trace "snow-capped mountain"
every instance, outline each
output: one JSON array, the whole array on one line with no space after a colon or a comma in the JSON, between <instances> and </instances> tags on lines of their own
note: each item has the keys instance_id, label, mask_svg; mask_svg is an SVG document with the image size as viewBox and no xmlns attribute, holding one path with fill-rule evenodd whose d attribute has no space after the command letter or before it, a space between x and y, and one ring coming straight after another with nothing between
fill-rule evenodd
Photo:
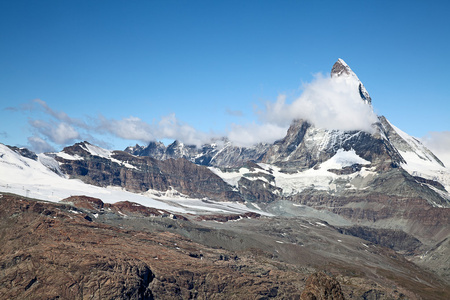
<instances>
[{"instance_id":1,"label":"snow-capped mountain","mask_svg":"<svg viewBox=\"0 0 450 300\"><path fill-rule=\"evenodd\" d=\"M188 213L192 214L218 212L239 213L253 211L238 201L233 202L203 201L197 197L190 197L175 190L171 187L155 189L148 189L142 192L131 191L113 184L107 184L103 185L99 178L107 177L108 171L106 166L113 169L115 165L120 172L126 172L126 170L137 170L137 167L126 161L116 158L116 151L111 151L83 142L67 148L61 152L42 154L37 155L24 148L10 147L0 144L0 191L48 201L57 202L75 195L84 195L101 199L106 203L114 203L122 201L128 201L149 207L179 213ZM102 170L98 172L89 170L87 166L93 164ZM89 172L93 173L91 177L87 176ZM67 170L72 167L72 172Z\"/></svg>"},{"instance_id":2,"label":"snow-capped mountain","mask_svg":"<svg viewBox=\"0 0 450 300\"><path fill-rule=\"evenodd\" d=\"M0 199L5 222L5 232L10 235L9 246L20 237L53 237L53 232L59 236L49 244L64 240L66 246L48 247L46 238L43 253L52 253L49 265L54 267L54 252L47 249L63 249L62 258L69 249L85 258L87 244L95 255L93 268L98 269L99 248L105 245L108 253L113 244L121 247L119 253L132 250L133 256L140 262L146 254L151 266L158 260L166 269L170 256L156 252L150 256L143 250L140 257L135 250L162 244L161 236L170 237L169 252L185 258L171 261L189 261L169 272L158 271L152 283L146 279L145 288L151 287L165 296L167 291L153 288L159 283L163 286L182 274L194 278L193 273L185 271L186 266L196 262L201 270L209 260L214 271L223 262L234 264L242 277L240 258L214 254L209 250L192 251L202 243L222 252L226 248L239 251L239 256L249 248L253 249L251 255L262 255L265 266L270 258L290 265L274 272L264 271L258 278L266 282L268 274L275 273L277 287L280 282L280 270L291 270L298 262L298 257L308 257L300 269L310 269L314 267L309 260L319 255L316 261L350 275L348 283L354 290L353 274L372 274L377 282L385 277L391 280L400 274L401 282L406 278L415 285L419 283L440 293L441 283L450 277L448 266L450 231L450 170L418 140L393 125L384 116L377 116L370 130L340 130L320 127L305 119L293 120L285 137L271 144L259 144L252 147L240 147L225 139L219 139L199 147L176 141L167 146L160 142L152 142L145 146L128 147L125 151L107 150L84 141L65 148L61 152L36 154L29 150L0 144ZM332 68L331 79L344 82L358 103L372 111L372 99L360 80L343 60L339 59ZM13 247L5 265L10 269L21 263L28 263L28 257L42 257L34 254L26 256L17 251L21 247ZM113 243L101 243L107 228L113 228L112 233L131 237L121 244L116 236ZM42 275L33 273L21 289L25 291L37 282L40 287ZM376 293L372 284L364 287L363 298L383 296L384 292ZM153 243L142 233L150 231L161 232ZM424 269L432 270L439 280L425 278ZM14 228L20 223L28 234L18 234ZM69 226L70 232L64 238L60 226ZM200 244L183 247L191 238ZM34 199L64 203L48 205ZM91 236L85 237L88 228L97 241L91 241ZM124 272L133 277L137 268L128 266L134 270ZM249 265L249 258L243 258L245 270ZM32 227L27 222L30 215L34 215ZM277 295L278 289L261 295ZM74 242L81 234L80 248ZM392 292L403 299L397 288ZM353 264L359 271L350 271ZM13 279L20 277L11 271ZM383 285L391 287L393 280ZM221 286L224 277L218 277ZM122 269L114 265L110 269Z\"/></svg>"},{"instance_id":3,"label":"snow-capped mountain","mask_svg":"<svg viewBox=\"0 0 450 300\"><path fill-rule=\"evenodd\" d=\"M239 178L251 178L256 181L261 170L269 168L277 171L278 176L272 176L273 180L268 182L276 192L285 195L301 192L306 189L338 191L369 188L377 177L387 172L412 175L419 184L433 190L427 196L428 201L438 206L448 206L450 186L449 171L435 155L416 139L410 136L394 126L383 116L379 116L377 122L372 125L372 132L360 130L347 131L319 128L306 120L294 120L284 138L272 144L260 144L253 147L238 147L225 140L199 148L185 145L177 141L167 147L160 143L151 142L147 147L137 146L124 150L134 155L151 157L161 160L172 158L184 158L196 164L208 166L226 181L232 178L233 186L240 189ZM365 104L371 107L372 99L359 78L342 59L338 59L331 69L331 78L347 81ZM350 153L354 158L353 163L327 169L323 169L331 160ZM260 168L251 172L246 165L250 161L259 164ZM234 171L223 172L223 168L233 168ZM267 181L266 174L259 179ZM292 182L286 186L285 181ZM396 194L404 192L399 190Z\"/></svg>"},{"instance_id":4,"label":"snow-capped mountain","mask_svg":"<svg viewBox=\"0 0 450 300\"><path fill-rule=\"evenodd\" d=\"M207 206L213 201L243 203L253 207L259 207L275 214L292 214L292 203L330 212L351 221L385 227L395 224L407 232L422 234L423 230L416 227L416 222L425 224L427 218L446 219L439 209L450 207L450 172L435 155L418 141L394 126L384 116L379 116L371 131L357 130L348 131L319 128L307 120L294 120L285 137L271 144L259 144L252 147L237 147L224 138L199 147L187 145L177 141L168 146L155 141L144 147L137 145L121 151L109 151L85 142L68 147L57 153L36 155L24 149L1 147L2 176L0 182L3 189L47 200L61 199L75 193L97 196L106 202L116 201L118 188L123 194L119 197L126 197L144 205L159 205L154 199L164 200L165 205L175 198L198 199L196 204L184 202L183 206ZM332 68L331 77L351 83L346 85L371 109L372 100L360 80L343 60L339 59Z\"/></svg>"}]
</instances>

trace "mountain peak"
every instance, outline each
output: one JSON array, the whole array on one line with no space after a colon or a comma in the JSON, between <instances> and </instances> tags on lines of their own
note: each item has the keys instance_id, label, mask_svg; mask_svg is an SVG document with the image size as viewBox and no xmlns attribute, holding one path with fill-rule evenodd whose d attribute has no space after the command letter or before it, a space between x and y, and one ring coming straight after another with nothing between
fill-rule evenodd
<instances>
[{"instance_id":1,"label":"mountain peak","mask_svg":"<svg viewBox=\"0 0 450 300\"><path fill-rule=\"evenodd\" d=\"M343 59L339 58L333 66L331 72L331 76L334 77L338 77L343 75L352 76L357 76L345 62Z\"/></svg>"},{"instance_id":2,"label":"mountain peak","mask_svg":"<svg viewBox=\"0 0 450 300\"><path fill-rule=\"evenodd\" d=\"M361 98L364 102L370 105L371 103L371 98L369 94L362 83L357 76L351 69L343 59L339 58L333 66L331 72L331 76L332 78L337 77L352 77L356 79L358 83L358 91Z\"/></svg>"}]
</instances>

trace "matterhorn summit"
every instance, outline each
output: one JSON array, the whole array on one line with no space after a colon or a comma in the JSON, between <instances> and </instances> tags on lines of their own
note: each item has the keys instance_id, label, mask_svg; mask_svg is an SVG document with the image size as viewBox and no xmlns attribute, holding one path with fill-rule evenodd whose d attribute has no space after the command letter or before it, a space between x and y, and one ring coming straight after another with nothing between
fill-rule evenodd
<instances>
[{"instance_id":1,"label":"matterhorn summit","mask_svg":"<svg viewBox=\"0 0 450 300\"><path fill-rule=\"evenodd\" d=\"M343 59L339 58L333 66L331 71L331 75L332 77L335 76L337 77L342 76L352 76L356 77L356 75L347 64Z\"/></svg>"},{"instance_id":2,"label":"matterhorn summit","mask_svg":"<svg viewBox=\"0 0 450 300\"><path fill-rule=\"evenodd\" d=\"M339 58L335 64L333 66L331 72L331 77L334 78L348 78L354 80L356 84L358 87L359 94L363 101L368 104L371 104L371 98L369 94L362 83L357 76L345 62L343 59Z\"/></svg>"}]
</instances>

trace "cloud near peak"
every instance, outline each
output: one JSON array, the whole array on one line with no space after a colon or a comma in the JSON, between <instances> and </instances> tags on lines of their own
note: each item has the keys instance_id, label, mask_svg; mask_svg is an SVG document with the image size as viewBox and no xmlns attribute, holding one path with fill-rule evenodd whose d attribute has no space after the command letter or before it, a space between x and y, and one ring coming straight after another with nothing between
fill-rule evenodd
<instances>
[{"instance_id":1,"label":"cloud near peak","mask_svg":"<svg viewBox=\"0 0 450 300\"><path fill-rule=\"evenodd\" d=\"M361 98L359 94L359 82L351 77L325 77L319 74L315 78L311 83L303 85L303 93L291 103L286 103L287 97L284 95L280 95L275 102L267 102L263 110L259 112L260 119L264 122L285 126L295 119L301 119L308 120L317 127L329 129L348 130L361 130L373 132L372 124L377 122L377 117L373 110L372 106L365 103Z\"/></svg>"},{"instance_id":2,"label":"cloud near peak","mask_svg":"<svg viewBox=\"0 0 450 300\"><path fill-rule=\"evenodd\" d=\"M244 124L230 124L226 135L229 140L240 146L250 146L261 142L270 143L284 137L289 126L294 119L304 119L319 127L329 129L373 131L372 124L377 121L377 117L374 113L371 105L366 104L360 97L358 88L359 82L351 77L328 77L318 74L312 82L303 85L303 91L298 97L291 101L286 95L280 94L275 101L268 101L255 112L257 121ZM42 114L40 118L31 118L29 122L35 135L29 139L30 145L37 149L47 149L65 146L77 140L89 140L104 146L108 136L125 140L131 140L146 143L151 141L168 139L181 141L186 144L190 144L199 146L221 137L213 134L198 130L190 125L179 120L174 113L170 114L150 123L135 116L130 116L119 119L110 118L100 115L96 117L74 118L65 112L52 109L45 101L38 99L16 110L23 110L32 111L29 106L37 107ZM226 115L242 116L243 112L227 110Z\"/></svg>"},{"instance_id":3,"label":"cloud near peak","mask_svg":"<svg viewBox=\"0 0 450 300\"><path fill-rule=\"evenodd\" d=\"M422 143L434 153L441 161L445 166L450 169L450 131L443 131L439 132L433 131L435 132L429 132L428 134L421 138Z\"/></svg>"},{"instance_id":4,"label":"cloud near peak","mask_svg":"<svg viewBox=\"0 0 450 300\"><path fill-rule=\"evenodd\" d=\"M284 94L280 94L274 102L268 101L257 111L258 123L251 123L244 125L232 125L228 135L230 140L238 144L247 146L260 142L273 142L284 137L289 126L293 120L298 119L306 120L320 128L343 130L363 130L369 132L373 132L372 124L379 121L371 105L364 103L359 94L359 81L353 77L326 77L318 73L312 82L303 85L303 93L288 104L288 97Z\"/></svg>"}]
</instances>

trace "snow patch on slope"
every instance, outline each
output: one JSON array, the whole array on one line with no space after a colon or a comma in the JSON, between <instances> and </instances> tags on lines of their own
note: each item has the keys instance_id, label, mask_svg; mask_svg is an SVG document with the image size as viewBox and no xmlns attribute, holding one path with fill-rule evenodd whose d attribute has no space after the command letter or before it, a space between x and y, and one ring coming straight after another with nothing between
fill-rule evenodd
<instances>
[{"instance_id":1,"label":"snow patch on slope","mask_svg":"<svg viewBox=\"0 0 450 300\"><path fill-rule=\"evenodd\" d=\"M244 167L239 169L238 171L224 171L218 168L214 167L209 167L210 170L217 175L228 184L235 187L238 187L238 181L246 174L251 173L250 169Z\"/></svg>"},{"instance_id":2,"label":"snow patch on slope","mask_svg":"<svg viewBox=\"0 0 450 300\"><path fill-rule=\"evenodd\" d=\"M331 158L325 162L321 164L320 169L341 169L345 167L351 166L355 164L359 164L364 165L370 164L370 161L368 161L364 159L357 155L354 149L350 149L349 151L345 151L344 149L339 149L335 155Z\"/></svg>"},{"instance_id":3,"label":"snow patch on slope","mask_svg":"<svg viewBox=\"0 0 450 300\"><path fill-rule=\"evenodd\" d=\"M370 164L370 162L358 156L354 150L346 151L343 149L339 149L333 157L322 163L318 169L311 169L301 172L290 174L280 172L279 168L271 166L275 180L276 186L283 189L283 194L288 195L298 193L308 188L312 188L318 190L327 190L331 192L335 191L337 186L335 182L337 180L341 180L348 182L346 188L354 189L355 187L349 182L358 176L365 177L374 173L366 168L362 168L361 171L346 175L338 175L327 170L333 169L340 169L357 164L361 164L363 165Z\"/></svg>"},{"instance_id":4,"label":"snow patch on slope","mask_svg":"<svg viewBox=\"0 0 450 300\"><path fill-rule=\"evenodd\" d=\"M258 177L244 176L249 174L264 173L274 176L274 185L282 189L284 195L289 195L301 192L305 189L310 188L321 190L327 190L332 192L336 190L336 180L343 180L349 183L345 188L357 188L350 184L351 180L359 176L364 177L375 174L370 168L363 167L360 171L347 175L338 175L327 170L334 169L341 169L356 164L367 165L371 163L357 155L354 149L347 151L343 149L339 149L335 155L320 165L318 169L309 169L303 172L289 173L282 172L280 168L274 165L261 163L257 164L262 168L252 171L247 168L240 168L239 170L231 172L226 172L216 168L209 169L229 184L238 187L239 180L243 177L250 179L268 181L263 175Z\"/></svg>"},{"instance_id":5,"label":"snow patch on slope","mask_svg":"<svg viewBox=\"0 0 450 300\"><path fill-rule=\"evenodd\" d=\"M84 158L76 154L75 155L71 155L67 153L63 152L59 152L55 154L57 156L67 160L84 160Z\"/></svg>"},{"instance_id":6,"label":"snow patch on slope","mask_svg":"<svg viewBox=\"0 0 450 300\"><path fill-rule=\"evenodd\" d=\"M84 143L81 147L82 147L92 155L95 156L97 156L109 159L111 156L112 151L101 148L97 146L92 145L88 143Z\"/></svg>"},{"instance_id":7,"label":"snow patch on slope","mask_svg":"<svg viewBox=\"0 0 450 300\"><path fill-rule=\"evenodd\" d=\"M130 169L136 169L138 168L132 165L127 162L121 161L117 159L113 158L114 152L115 151L108 150L85 142L80 145L81 148L85 150L90 154L93 156L104 158ZM55 155L64 159L69 160L83 160L84 158L76 154L75 155L71 155L67 153L63 152L59 152L55 154Z\"/></svg>"},{"instance_id":8,"label":"snow patch on slope","mask_svg":"<svg viewBox=\"0 0 450 300\"><path fill-rule=\"evenodd\" d=\"M450 169L442 165L440 161L438 161L431 151L424 146L420 141L409 135L393 125L389 123L396 132L410 147L410 149L398 149L400 154L407 163L401 164L402 168L412 175L439 182L444 186L447 192L446 198L450 198Z\"/></svg>"}]
</instances>

